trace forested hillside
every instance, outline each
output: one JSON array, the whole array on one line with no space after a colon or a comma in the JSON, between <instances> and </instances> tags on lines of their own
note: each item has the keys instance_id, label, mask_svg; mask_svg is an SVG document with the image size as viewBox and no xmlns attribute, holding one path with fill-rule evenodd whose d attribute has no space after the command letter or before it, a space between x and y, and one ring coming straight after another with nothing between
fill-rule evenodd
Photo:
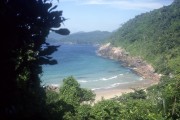
<instances>
[{"instance_id":1,"label":"forested hillside","mask_svg":"<svg viewBox=\"0 0 180 120\"><path fill-rule=\"evenodd\" d=\"M109 40L115 46L120 46L126 49L132 55L136 56L140 56L142 57L150 63L152 63L158 72L165 74L173 73L174 74L180 73L180 19L180 2L179 0L175 0L170 6L164 6L163 8L159 9L146 13L137 16L133 19L130 20L115 32L112 35Z\"/></svg>"},{"instance_id":2,"label":"forested hillside","mask_svg":"<svg viewBox=\"0 0 180 120\"><path fill-rule=\"evenodd\" d=\"M63 43L67 43L82 44L99 44L104 42L104 40L108 38L111 34L110 32L104 31L94 31L90 32L79 32L71 34L67 36L62 36L52 32L52 33L49 34L48 39L49 42L54 43L60 42Z\"/></svg>"},{"instance_id":3,"label":"forested hillside","mask_svg":"<svg viewBox=\"0 0 180 120\"><path fill-rule=\"evenodd\" d=\"M145 90L135 90L134 92L120 96L110 100L103 100L96 103L92 104L95 98L95 94L90 90L84 89L80 85L73 77L69 77L63 80L63 85L60 87L59 92L41 86L40 76L42 75L42 65L47 64L52 65L58 62L51 57L52 53L56 51L59 46L57 46L47 43L46 38L51 30L62 35L68 35L70 30L63 28L59 28L65 19L62 15L62 11L56 11L57 6L53 6L50 0L2 0L0 3L0 15L1 19L0 26L2 29L1 33L2 43L0 49L2 58L1 59L1 77L0 92L1 96L0 101L0 120L180 120L180 62L180 38L180 0L175 0L172 5L138 16L125 24L116 32L112 35L110 39L113 45L125 48L133 55L139 55L154 65L159 72L163 72L164 74L158 85L151 86Z\"/></svg>"},{"instance_id":4,"label":"forested hillside","mask_svg":"<svg viewBox=\"0 0 180 120\"><path fill-rule=\"evenodd\" d=\"M147 63L152 63L158 72L163 73L162 77L158 84L150 87L145 90L141 89L138 89L131 93L125 94L110 100L103 100L94 104L87 104L78 100L80 99L89 98L84 100L91 102L94 98L93 93L87 91L82 94L78 84L72 77L68 78L64 80L63 90L66 89L66 93L62 93L60 89L60 94L56 93L50 93L50 91L47 91L47 98L52 101L47 103L50 107L49 109L53 114L47 116L58 116L64 119L69 120L73 119L82 120L179 120L180 118L180 73L179 75L180 69L179 65L180 57L179 39L180 35L180 13L179 9L180 3L179 1L175 0L172 5L147 13L138 16L124 24L118 31L114 33L109 39L114 46L120 46L130 52L131 55L144 57L143 58L149 62ZM72 96L76 96L74 100L77 104L72 103ZM67 104L61 103L62 101Z\"/></svg>"}]
</instances>

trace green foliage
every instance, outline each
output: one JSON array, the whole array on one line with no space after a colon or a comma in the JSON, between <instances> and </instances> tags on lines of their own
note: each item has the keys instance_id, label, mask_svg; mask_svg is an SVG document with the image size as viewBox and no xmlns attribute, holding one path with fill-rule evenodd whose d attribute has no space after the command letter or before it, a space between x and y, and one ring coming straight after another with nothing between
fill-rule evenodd
<instances>
[{"instance_id":1,"label":"green foliage","mask_svg":"<svg viewBox=\"0 0 180 120\"><path fill-rule=\"evenodd\" d=\"M96 94L95 96L95 93L90 90L83 88L81 88L80 99L81 97L80 101L81 103L84 102L88 102L89 100L90 103L94 102Z\"/></svg>"},{"instance_id":2,"label":"green foliage","mask_svg":"<svg viewBox=\"0 0 180 120\"><path fill-rule=\"evenodd\" d=\"M59 94L57 92L49 90L46 90L46 104L49 104L55 102L59 100Z\"/></svg>"},{"instance_id":3,"label":"green foliage","mask_svg":"<svg viewBox=\"0 0 180 120\"><path fill-rule=\"evenodd\" d=\"M1 20L0 24L1 32L1 42L2 46L0 48L2 58L1 61L1 69L3 70L1 74L1 78L0 91L1 96L0 103L0 116L5 118L14 119L33 119L37 118L42 119L42 112L45 106L45 94L43 89L40 85L40 79L39 77L42 72L41 64L56 64L57 62L49 56L52 53L57 50L57 46L53 46L45 42L45 40L50 30L52 30L60 34L69 34L69 30L60 28L62 22L65 20L62 16L62 11L55 11L56 6L53 6L50 0L0 0L0 16ZM57 30L53 30L53 28L58 28Z\"/></svg>"},{"instance_id":4,"label":"green foliage","mask_svg":"<svg viewBox=\"0 0 180 120\"><path fill-rule=\"evenodd\" d=\"M80 87L79 83L72 77L67 77L69 78L64 79L64 83L61 87L60 92L58 93L51 91L47 91L47 109L48 113L46 113L47 118L56 120L60 119L69 120L75 119L80 120L119 120L165 120L163 119L172 120L178 120L180 116L180 110L179 112L180 106L180 96L179 92L180 88L179 75L178 75L171 78L164 76L161 81L158 85L152 86L145 91L141 89L127 94L123 94L122 96L109 100L103 100L98 102L93 105L82 101L89 101L94 100L94 95L91 90L86 90Z\"/></svg>"},{"instance_id":5,"label":"green foliage","mask_svg":"<svg viewBox=\"0 0 180 120\"><path fill-rule=\"evenodd\" d=\"M179 94L180 88L180 82L178 76L178 75L172 78L167 77L163 77L161 82L159 84L159 86L158 86L161 93L161 96L160 96L162 99L160 104L158 104L162 107L161 108L164 113L163 114L165 117L175 119L180 118L180 92Z\"/></svg>"},{"instance_id":6,"label":"green foliage","mask_svg":"<svg viewBox=\"0 0 180 120\"><path fill-rule=\"evenodd\" d=\"M148 61L152 63L156 67L157 71L170 75L163 77L158 85L148 88L146 93L144 90L135 90L135 92L127 94L113 100L103 100L97 103L95 103L93 107L89 102L93 102L95 98L95 94L91 91L80 87L80 84L72 77L66 78L58 93L51 91L46 91L46 96L43 88L41 88L39 76L42 72L41 64L57 64L56 60L52 59L49 55L56 51L58 46L51 45L45 42L45 39L49 33L50 30L63 35L69 34L69 30L62 28L55 30L52 28L59 28L65 19L62 16L62 11L55 11L56 6L52 6L51 0L0 0L0 17L1 19L0 26L2 30L1 33L1 45L0 49L2 58L1 59L1 67L2 71L1 76L0 92L1 96L0 103L0 119L23 119L32 120L37 119L62 120L60 119L70 120L74 119L81 120L150 120L161 120L165 119L170 120L176 120L180 119L180 70L179 66L180 54L179 42L180 24L180 17L179 0L175 0L172 5L144 14L137 16L122 26L111 38L112 44L123 47L132 54L144 57Z\"/></svg>"},{"instance_id":7,"label":"green foliage","mask_svg":"<svg viewBox=\"0 0 180 120\"><path fill-rule=\"evenodd\" d=\"M60 88L60 92L50 91L51 90L46 90L46 94L47 98L46 99L47 108L46 118L53 120L57 120L62 119L66 120L79 119L85 119L85 120L91 117L90 111L91 109L91 105L90 103L94 101L95 97L95 94L90 90L85 89L80 87L80 85L72 76L63 80L63 84Z\"/></svg>"},{"instance_id":8,"label":"green foliage","mask_svg":"<svg viewBox=\"0 0 180 120\"><path fill-rule=\"evenodd\" d=\"M137 99L146 99L147 98L147 94L146 93L143 89L137 90L135 88L134 92L126 93L128 94L123 94L122 96L113 98L115 100L117 100L123 102L123 101L126 102L126 101L132 99L130 100Z\"/></svg>"},{"instance_id":9,"label":"green foliage","mask_svg":"<svg viewBox=\"0 0 180 120\"><path fill-rule=\"evenodd\" d=\"M150 99L155 103L157 104L157 108L160 112L161 111L163 117L169 120L176 120L180 118L180 93L179 95L180 86L179 88L180 83L180 79L179 75L177 75L172 78L170 78L167 76L163 76L159 84L155 86L153 86L147 89L148 91L149 100Z\"/></svg>"},{"instance_id":10,"label":"green foliage","mask_svg":"<svg viewBox=\"0 0 180 120\"><path fill-rule=\"evenodd\" d=\"M91 114L92 114L93 117L94 115L94 120L118 120L122 119L121 117L121 113L122 109L121 104L116 101L112 100L103 100L99 102L93 106Z\"/></svg>"},{"instance_id":11,"label":"green foliage","mask_svg":"<svg viewBox=\"0 0 180 120\"><path fill-rule=\"evenodd\" d=\"M134 93L130 93L130 97L134 99L146 99L147 96L145 91L141 89L139 90L135 90L135 92Z\"/></svg>"},{"instance_id":12,"label":"green foliage","mask_svg":"<svg viewBox=\"0 0 180 120\"><path fill-rule=\"evenodd\" d=\"M155 105L152 104L150 100L144 100L140 99L142 100L129 100L125 102L124 102L122 114L124 119L127 120L163 120L163 118L159 112L158 114L158 112Z\"/></svg>"},{"instance_id":13,"label":"green foliage","mask_svg":"<svg viewBox=\"0 0 180 120\"><path fill-rule=\"evenodd\" d=\"M49 104L47 104L46 109L47 109L45 114L44 115L46 119L51 120L62 120L64 117L65 116L69 114L75 115L73 114L75 114L75 110L73 109L75 109L73 105L69 104L64 101L60 100L54 102L52 102Z\"/></svg>"},{"instance_id":14,"label":"green foliage","mask_svg":"<svg viewBox=\"0 0 180 120\"><path fill-rule=\"evenodd\" d=\"M180 119L180 99L179 101L180 95L179 93L180 89L180 46L179 48L180 42L180 38L179 40L180 34L180 4L179 0L175 0L171 5L140 15L136 16L135 18L130 20L115 32L113 34L109 39L114 46L120 46L128 51L133 56L141 56L145 60L152 64L156 68L156 72L158 72L164 75L158 85L155 85L148 88L146 92L140 90L135 92L123 95L115 99L122 103L124 108L122 108L125 116L122 117L125 119L131 120L135 119L142 120L148 119L147 120L151 119L158 120L164 119L171 120L176 120Z\"/></svg>"},{"instance_id":15,"label":"green foliage","mask_svg":"<svg viewBox=\"0 0 180 120\"><path fill-rule=\"evenodd\" d=\"M153 64L157 71L161 73L167 74L171 73L175 74L180 72L179 67L178 68L179 64L180 49L179 44L180 46L180 38L179 40L180 34L180 12L179 1L174 1L172 5L163 7L163 8L151 11L151 12L136 16L135 18L130 20L115 32L112 35L109 40L115 46L120 46L126 49L131 55L144 57L144 59Z\"/></svg>"},{"instance_id":16,"label":"green foliage","mask_svg":"<svg viewBox=\"0 0 180 120\"><path fill-rule=\"evenodd\" d=\"M81 105L77 107L76 106L76 110L75 114L69 112L66 114L65 115L63 118L65 120L73 120L71 119L78 120L88 120L93 118L93 117L90 112L91 112L91 110L92 106L88 104L83 104Z\"/></svg>"},{"instance_id":17,"label":"green foliage","mask_svg":"<svg viewBox=\"0 0 180 120\"><path fill-rule=\"evenodd\" d=\"M60 99L68 103L69 104L76 106L79 106L79 104L85 101L94 101L95 97L95 95L91 90L83 89L85 88L80 88L80 84L72 77L69 77L63 80L63 85L64 86L60 87Z\"/></svg>"},{"instance_id":18,"label":"green foliage","mask_svg":"<svg viewBox=\"0 0 180 120\"><path fill-rule=\"evenodd\" d=\"M162 113L158 111L157 107L157 103L152 100L144 90L140 89L141 90L136 90L133 92L127 94L123 94L122 96L114 98L114 100L119 101L119 102L121 106L121 119L126 120L159 120L163 120L163 118L161 114Z\"/></svg>"},{"instance_id":19,"label":"green foliage","mask_svg":"<svg viewBox=\"0 0 180 120\"><path fill-rule=\"evenodd\" d=\"M77 108L76 119L79 120L88 120L94 117L91 115L91 112L92 106L87 104L84 104L82 105Z\"/></svg>"},{"instance_id":20,"label":"green foliage","mask_svg":"<svg viewBox=\"0 0 180 120\"><path fill-rule=\"evenodd\" d=\"M157 71L164 74L164 75L158 85L151 86L146 90L135 90L134 92L122 95L111 100L103 100L91 106L82 102L84 100L89 100L93 95L86 90L81 89L79 84L71 77L64 80L64 87L61 92L60 97L63 101L74 106L74 112L66 112L63 117L63 119L72 120L70 119L99 120L166 120L176 120L180 119L180 79L179 62L180 50L179 46L180 42L179 39L180 27L180 16L179 1L175 0L172 5L147 13L137 16L133 19L124 24L119 30L112 35L110 39L113 45L122 47L129 51L131 55L142 56L146 60L151 63L155 66ZM86 95L83 95L85 91Z\"/></svg>"},{"instance_id":21,"label":"green foliage","mask_svg":"<svg viewBox=\"0 0 180 120\"><path fill-rule=\"evenodd\" d=\"M63 85L60 89L60 99L61 99L66 102L75 106L78 106L80 103L80 96L79 98L80 94L80 84L72 77L70 77L63 80Z\"/></svg>"}]
</instances>

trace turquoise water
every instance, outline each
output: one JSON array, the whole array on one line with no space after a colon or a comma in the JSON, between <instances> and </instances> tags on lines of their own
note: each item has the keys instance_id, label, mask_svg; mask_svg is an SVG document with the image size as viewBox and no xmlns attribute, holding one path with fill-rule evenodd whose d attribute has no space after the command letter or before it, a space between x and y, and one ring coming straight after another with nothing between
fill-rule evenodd
<instances>
[{"instance_id":1,"label":"turquoise water","mask_svg":"<svg viewBox=\"0 0 180 120\"><path fill-rule=\"evenodd\" d=\"M116 87L123 84L126 84L142 80L142 78L138 76L134 73L128 68L122 66L121 63L113 60L103 58L99 56L97 56L96 52L97 48L96 46L88 45L66 44L62 44L58 51L53 54L52 57L53 57L58 61L58 65L44 65L43 68L44 74L43 72L42 80L42 84L49 85L49 84L54 85L61 85L63 79L69 76L74 76L81 85L81 87L82 87L94 90L101 89L108 89Z\"/></svg>"}]
</instances>

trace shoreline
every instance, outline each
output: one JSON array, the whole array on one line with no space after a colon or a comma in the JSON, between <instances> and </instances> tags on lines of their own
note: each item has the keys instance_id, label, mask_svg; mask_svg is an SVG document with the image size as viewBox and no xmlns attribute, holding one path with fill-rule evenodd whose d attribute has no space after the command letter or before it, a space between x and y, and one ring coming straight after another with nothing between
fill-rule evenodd
<instances>
[{"instance_id":1,"label":"shoreline","mask_svg":"<svg viewBox=\"0 0 180 120\"><path fill-rule=\"evenodd\" d=\"M150 80L148 80L144 79L144 80L134 82L126 84L123 84L118 86L114 88L108 89L94 90L94 92L96 95L95 101L94 101L95 103L102 100L102 98L105 99L109 99L113 98L117 96L121 96L123 94L129 93L134 91L134 89L145 89L155 84L154 81Z\"/></svg>"},{"instance_id":2,"label":"shoreline","mask_svg":"<svg viewBox=\"0 0 180 120\"><path fill-rule=\"evenodd\" d=\"M156 83L158 83L162 75L160 74L155 73L155 71L152 65L148 63L138 56L139 57L134 57L130 56L128 52L127 52L123 49L119 47L114 47L110 45L112 44L108 43L107 44L100 46L98 50L97 49L97 54L102 57L104 57L110 59L116 60L120 62L123 62L123 66L128 67L134 72L140 76L144 79L145 79L149 80L148 79L152 80Z\"/></svg>"},{"instance_id":3,"label":"shoreline","mask_svg":"<svg viewBox=\"0 0 180 120\"><path fill-rule=\"evenodd\" d=\"M102 100L103 99L105 100L120 96L123 94L129 93L134 91L134 89L145 89L149 87L154 84L154 81L150 80L143 79L145 80L142 80L130 83L124 84L122 84L118 86L113 88L105 89L91 90L96 94L95 101L92 103L96 103ZM59 92L59 86L55 85L49 85L44 88L50 90L57 92Z\"/></svg>"},{"instance_id":4,"label":"shoreline","mask_svg":"<svg viewBox=\"0 0 180 120\"><path fill-rule=\"evenodd\" d=\"M145 89L155 84L159 84L158 83L161 77L161 75L157 74L152 66L143 60L139 57L133 57L128 54L125 50L119 47L114 47L109 43L107 43L107 44L99 46L99 48L97 51L97 55L98 55L105 58L110 59L116 60L122 63L124 67L129 67L132 71L144 79L142 80L130 83L124 84L122 84L114 88L107 89L93 90L92 90L96 95L94 103L95 103L102 100L102 98L105 99L109 99L113 98L117 96L121 96L121 95L126 93L133 92L135 88L136 89ZM44 86L44 88L50 90L54 91L59 92L59 86L55 85L51 84L53 85Z\"/></svg>"},{"instance_id":5,"label":"shoreline","mask_svg":"<svg viewBox=\"0 0 180 120\"><path fill-rule=\"evenodd\" d=\"M155 71L153 67L145 61L143 60L139 57L134 57L130 56L128 52L127 52L123 49L119 47L114 47L109 43L108 43L104 45L101 45L97 51L97 54L102 57L119 61L119 62L123 62L123 64L125 67L129 67L135 73L143 78L143 80L132 83L127 84L123 85L119 85L118 87L110 89L102 90L95 90L96 96L95 103L99 101L103 98L104 99L110 99L120 95L135 91L132 89L145 89L153 85L158 84L159 81L162 75L160 74L155 73Z\"/></svg>"},{"instance_id":6,"label":"shoreline","mask_svg":"<svg viewBox=\"0 0 180 120\"><path fill-rule=\"evenodd\" d=\"M106 99L105 100L113 98L117 96L121 96L123 94L130 93L128 92L133 92L133 90L131 89L107 89L109 90L100 91L96 91L95 93L96 95L94 103L96 103L102 100L102 99Z\"/></svg>"}]
</instances>

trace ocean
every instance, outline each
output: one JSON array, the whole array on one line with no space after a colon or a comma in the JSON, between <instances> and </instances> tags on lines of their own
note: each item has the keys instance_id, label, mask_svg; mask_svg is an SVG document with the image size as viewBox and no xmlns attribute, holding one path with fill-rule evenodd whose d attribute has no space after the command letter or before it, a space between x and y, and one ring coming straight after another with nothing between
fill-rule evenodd
<instances>
[{"instance_id":1,"label":"ocean","mask_svg":"<svg viewBox=\"0 0 180 120\"><path fill-rule=\"evenodd\" d=\"M43 65L43 75L41 76L42 84L44 85L48 85L61 86L63 82L63 79L69 77L67 76L72 76L80 83L81 87L90 89L92 90L109 89L117 87L121 85L136 82L142 80L142 78L133 72L130 68L126 67L123 66L121 62L104 58L97 55L95 51L99 48L96 46L90 45L68 44L61 44L61 48L60 46L57 51L51 55L52 57L58 61L58 64L54 65Z\"/></svg>"}]
</instances>

